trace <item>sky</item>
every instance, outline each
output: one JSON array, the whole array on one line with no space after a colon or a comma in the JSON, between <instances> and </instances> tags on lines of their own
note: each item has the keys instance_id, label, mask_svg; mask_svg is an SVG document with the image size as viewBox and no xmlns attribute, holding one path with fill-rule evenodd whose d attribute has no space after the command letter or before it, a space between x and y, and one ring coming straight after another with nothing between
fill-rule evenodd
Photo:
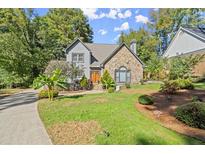
<instances>
[{"instance_id":1,"label":"sky","mask_svg":"<svg viewBox=\"0 0 205 154\"><path fill-rule=\"evenodd\" d=\"M159 9L153 9L149 8L145 9L141 8L123 8L119 9L111 8L100 9L88 8L86 9L81 9L83 12L85 16L87 16L89 23L92 28L94 33L93 38L93 42L96 43L104 43L113 44L117 43L119 37L121 32L124 31L122 32L128 33L130 29L137 30L141 27L146 27L146 23L149 22L149 14L151 10L157 11ZM47 13L48 9L37 9L37 10L40 15L44 15Z\"/></svg>"}]
</instances>

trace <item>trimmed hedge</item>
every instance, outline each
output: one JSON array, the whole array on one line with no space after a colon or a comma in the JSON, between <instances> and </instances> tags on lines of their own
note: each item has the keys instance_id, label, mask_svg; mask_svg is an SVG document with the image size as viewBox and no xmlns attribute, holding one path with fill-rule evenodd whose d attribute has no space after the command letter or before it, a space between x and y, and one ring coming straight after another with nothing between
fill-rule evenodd
<instances>
[{"instance_id":1,"label":"trimmed hedge","mask_svg":"<svg viewBox=\"0 0 205 154\"><path fill-rule=\"evenodd\" d=\"M138 101L140 104L145 105L152 105L153 104L153 100L151 96L145 95L141 95L140 97L139 95Z\"/></svg>"},{"instance_id":2,"label":"trimmed hedge","mask_svg":"<svg viewBox=\"0 0 205 154\"><path fill-rule=\"evenodd\" d=\"M178 107L175 112L175 117L179 120L188 125L192 127L200 128L205 129L205 103L201 102L190 102L192 103L185 104Z\"/></svg>"},{"instance_id":3,"label":"trimmed hedge","mask_svg":"<svg viewBox=\"0 0 205 154\"><path fill-rule=\"evenodd\" d=\"M45 98L49 98L48 95L48 90L41 90L38 95L39 99ZM57 97L59 93L58 91L54 90L53 95L53 97Z\"/></svg>"},{"instance_id":4,"label":"trimmed hedge","mask_svg":"<svg viewBox=\"0 0 205 154\"><path fill-rule=\"evenodd\" d=\"M113 87L109 87L108 89L108 93L113 93L115 90L115 88Z\"/></svg>"},{"instance_id":5,"label":"trimmed hedge","mask_svg":"<svg viewBox=\"0 0 205 154\"><path fill-rule=\"evenodd\" d=\"M131 87L130 83L126 83L125 86L127 89L131 88Z\"/></svg>"}]
</instances>

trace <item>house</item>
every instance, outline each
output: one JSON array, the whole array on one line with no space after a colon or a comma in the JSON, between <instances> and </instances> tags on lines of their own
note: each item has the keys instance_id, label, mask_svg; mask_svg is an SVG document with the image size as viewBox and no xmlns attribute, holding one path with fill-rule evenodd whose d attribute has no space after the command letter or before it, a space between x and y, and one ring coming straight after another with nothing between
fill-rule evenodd
<instances>
[{"instance_id":1,"label":"house","mask_svg":"<svg viewBox=\"0 0 205 154\"><path fill-rule=\"evenodd\" d=\"M204 28L196 27L180 27L170 44L167 49L163 55L163 57L171 58L174 57L179 56L183 56L199 54L205 54L205 30ZM193 70L194 74L194 76L201 76L205 75L205 59L202 60L202 61L197 64Z\"/></svg>"},{"instance_id":2,"label":"house","mask_svg":"<svg viewBox=\"0 0 205 154\"><path fill-rule=\"evenodd\" d=\"M131 43L130 48L125 44L123 43L119 45L115 44L107 44L85 43L80 40L81 39L76 39L75 41L66 48L66 60L71 63L74 64L84 70L83 73L78 75L79 77L77 78L81 78L84 75L94 83L99 83L101 75L102 75L104 70L108 70L112 77L115 81L117 84L130 83L138 83L143 77L143 63L138 57L136 54L136 41L133 40Z\"/></svg>"}]
</instances>

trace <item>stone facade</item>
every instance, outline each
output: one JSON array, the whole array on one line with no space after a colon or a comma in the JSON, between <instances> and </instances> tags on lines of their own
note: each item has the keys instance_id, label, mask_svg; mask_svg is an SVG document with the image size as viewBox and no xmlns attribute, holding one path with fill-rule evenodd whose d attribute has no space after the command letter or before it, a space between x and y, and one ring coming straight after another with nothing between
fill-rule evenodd
<instances>
[{"instance_id":1,"label":"stone facade","mask_svg":"<svg viewBox=\"0 0 205 154\"><path fill-rule=\"evenodd\" d=\"M194 76L205 76L205 57L204 57L201 62L198 63L193 70L194 74ZM200 54L205 54L205 51L204 51Z\"/></svg>"},{"instance_id":2,"label":"stone facade","mask_svg":"<svg viewBox=\"0 0 205 154\"><path fill-rule=\"evenodd\" d=\"M114 80L115 78L115 70L118 69L123 66L127 68L127 69L131 71L131 83L138 83L142 78L143 80L143 67L142 65L136 58L126 47L127 46L122 46L119 50L104 66L104 70L108 70Z\"/></svg>"}]
</instances>

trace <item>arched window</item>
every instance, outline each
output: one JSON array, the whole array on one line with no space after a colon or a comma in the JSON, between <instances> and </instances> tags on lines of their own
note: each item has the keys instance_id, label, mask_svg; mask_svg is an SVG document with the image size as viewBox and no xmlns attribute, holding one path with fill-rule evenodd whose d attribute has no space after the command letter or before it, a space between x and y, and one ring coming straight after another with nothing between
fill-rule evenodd
<instances>
[{"instance_id":1,"label":"arched window","mask_svg":"<svg viewBox=\"0 0 205 154\"><path fill-rule=\"evenodd\" d=\"M115 71L115 81L118 83L130 83L131 81L131 75L130 70L127 70L127 68L123 66L121 67Z\"/></svg>"}]
</instances>

